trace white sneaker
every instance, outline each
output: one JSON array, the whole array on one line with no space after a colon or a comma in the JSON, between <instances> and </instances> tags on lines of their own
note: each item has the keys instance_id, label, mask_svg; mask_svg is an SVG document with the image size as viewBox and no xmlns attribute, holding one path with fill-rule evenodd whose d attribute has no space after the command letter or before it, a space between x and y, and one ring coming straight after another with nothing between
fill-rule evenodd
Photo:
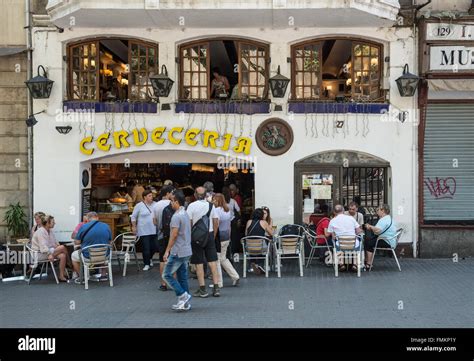
<instances>
[{"instance_id":1,"label":"white sneaker","mask_svg":"<svg viewBox=\"0 0 474 361\"><path fill-rule=\"evenodd\" d=\"M173 305L172 308L172 309L179 310L185 310L187 303L189 306L189 302L192 296L189 293L185 292L184 294L178 297L178 301L177 304Z\"/></svg>"},{"instance_id":2,"label":"white sneaker","mask_svg":"<svg viewBox=\"0 0 474 361\"><path fill-rule=\"evenodd\" d=\"M154 262L150 261L150 265L148 266L153 267L153 263Z\"/></svg>"},{"instance_id":3,"label":"white sneaker","mask_svg":"<svg viewBox=\"0 0 474 361\"><path fill-rule=\"evenodd\" d=\"M232 286L236 287L238 286L240 282L240 278L239 278L235 280L233 280L232 285Z\"/></svg>"},{"instance_id":4,"label":"white sneaker","mask_svg":"<svg viewBox=\"0 0 474 361\"><path fill-rule=\"evenodd\" d=\"M185 304L184 307L180 308L179 309L177 303L176 305L172 305L172 309L178 311L187 311L191 309L191 305L189 302Z\"/></svg>"},{"instance_id":5,"label":"white sneaker","mask_svg":"<svg viewBox=\"0 0 474 361\"><path fill-rule=\"evenodd\" d=\"M150 270L150 266L149 265L145 265L143 269L143 271L147 271Z\"/></svg>"},{"instance_id":6,"label":"white sneaker","mask_svg":"<svg viewBox=\"0 0 474 361\"><path fill-rule=\"evenodd\" d=\"M79 277L79 276L80 275L75 272L73 272L72 279L75 279Z\"/></svg>"}]
</instances>

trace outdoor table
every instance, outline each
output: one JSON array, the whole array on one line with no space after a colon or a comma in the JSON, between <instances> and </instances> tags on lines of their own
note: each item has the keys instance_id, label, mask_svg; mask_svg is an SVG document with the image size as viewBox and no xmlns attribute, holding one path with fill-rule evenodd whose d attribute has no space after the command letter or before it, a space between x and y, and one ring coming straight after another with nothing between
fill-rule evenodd
<instances>
[{"instance_id":1,"label":"outdoor table","mask_svg":"<svg viewBox=\"0 0 474 361\"><path fill-rule=\"evenodd\" d=\"M7 252L8 255L10 251L10 247L17 248L21 248L22 259L23 267L23 271L21 276L18 276L10 277L2 279L3 282L15 281L19 280L22 281L26 281L27 279L26 275L27 271L26 252L26 246L29 241L29 239L21 239L23 240L18 240L16 241L20 243L8 243L6 244Z\"/></svg>"}]
</instances>

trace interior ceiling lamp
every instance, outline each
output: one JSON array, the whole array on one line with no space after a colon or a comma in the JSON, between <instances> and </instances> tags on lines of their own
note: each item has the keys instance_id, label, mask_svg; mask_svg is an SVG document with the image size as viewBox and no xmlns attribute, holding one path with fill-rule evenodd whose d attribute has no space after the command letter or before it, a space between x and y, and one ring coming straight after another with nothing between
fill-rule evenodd
<instances>
[{"instance_id":1,"label":"interior ceiling lamp","mask_svg":"<svg viewBox=\"0 0 474 361\"><path fill-rule=\"evenodd\" d=\"M192 164L191 170L193 171L206 172L212 173L215 171L214 167L208 165L202 164Z\"/></svg>"},{"instance_id":2,"label":"interior ceiling lamp","mask_svg":"<svg viewBox=\"0 0 474 361\"><path fill-rule=\"evenodd\" d=\"M402 76L399 77L396 81L401 97L409 97L414 95L418 86L420 79L418 76L410 73L409 70L408 64L405 64Z\"/></svg>"},{"instance_id":3,"label":"interior ceiling lamp","mask_svg":"<svg viewBox=\"0 0 474 361\"><path fill-rule=\"evenodd\" d=\"M154 92L155 96L159 98L160 97L168 97L169 94L174 83L174 81L168 77L167 67L164 64L162 67L161 73L158 75L151 76L150 79Z\"/></svg>"},{"instance_id":4,"label":"interior ceiling lamp","mask_svg":"<svg viewBox=\"0 0 474 361\"><path fill-rule=\"evenodd\" d=\"M277 98L281 98L285 95L287 87L290 81L290 79L280 74L280 66L278 66L277 73L278 74L274 76L269 79L269 83L270 87L273 97Z\"/></svg>"},{"instance_id":5,"label":"interior ceiling lamp","mask_svg":"<svg viewBox=\"0 0 474 361\"><path fill-rule=\"evenodd\" d=\"M38 68L38 75L29 80L25 82L30 92L31 96L35 99L45 99L50 97L51 92L54 81L48 79L46 71L41 64ZM43 75L40 75L40 67L43 71Z\"/></svg>"}]
</instances>

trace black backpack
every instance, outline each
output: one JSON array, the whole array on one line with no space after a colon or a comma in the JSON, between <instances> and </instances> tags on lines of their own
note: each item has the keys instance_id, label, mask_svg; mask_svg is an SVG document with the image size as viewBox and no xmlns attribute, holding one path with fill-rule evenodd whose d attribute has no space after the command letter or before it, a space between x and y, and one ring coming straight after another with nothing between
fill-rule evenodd
<instances>
[{"instance_id":1,"label":"black backpack","mask_svg":"<svg viewBox=\"0 0 474 361\"><path fill-rule=\"evenodd\" d=\"M175 213L170 203L169 205L164 208L162 212L161 223L161 230L165 239L169 239L171 230L170 231L170 227L171 219L174 213Z\"/></svg>"},{"instance_id":2,"label":"black backpack","mask_svg":"<svg viewBox=\"0 0 474 361\"><path fill-rule=\"evenodd\" d=\"M212 210L213 205L209 201L209 209L207 213L203 216L193 225L191 234L191 238L192 242L201 247L205 248L208 242L209 238L210 218L210 214Z\"/></svg>"}]
</instances>

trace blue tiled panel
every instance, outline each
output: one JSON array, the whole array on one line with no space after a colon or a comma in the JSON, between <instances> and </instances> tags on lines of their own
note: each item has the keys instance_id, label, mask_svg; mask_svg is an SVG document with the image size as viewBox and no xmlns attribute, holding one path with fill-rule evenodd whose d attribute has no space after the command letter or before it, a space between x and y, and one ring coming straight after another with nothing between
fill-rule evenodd
<instances>
[{"instance_id":1,"label":"blue tiled panel","mask_svg":"<svg viewBox=\"0 0 474 361\"><path fill-rule=\"evenodd\" d=\"M104 112L126 113L130 112L143 113L157 113L157 103L151 102L132 102L134 103L126 102L91 102L69 101L63 101L63 107L65 111L72 110L93 110L97 113Z\"/></svg>"},{"instance_id":2,"label":"blue tiled panel","mask_svg":"<svg viewBox=\"0 0 474 361\"><path fill-rule=\"evenodd\" d=\"M181 102L176 104L175 111L177 113L181 112L188 113L230 113L245 114L270 113L270 102L217 102L213 103L199 102L194 103L192 102Z\"/></svg>"},{"instance_id":3,"label":"blue tiled panel","mask_svg":"<svg viewBox=\"0 0 474 361\"><path fill-rule=\"evenodd\" d=\"M389 103L332 103L310 102L290 102L289 105L289 111L295 113L295 114L300 113L367 113L380 114L384 110L388 111L389 107Z\"/></svg>"}]
</instances>

